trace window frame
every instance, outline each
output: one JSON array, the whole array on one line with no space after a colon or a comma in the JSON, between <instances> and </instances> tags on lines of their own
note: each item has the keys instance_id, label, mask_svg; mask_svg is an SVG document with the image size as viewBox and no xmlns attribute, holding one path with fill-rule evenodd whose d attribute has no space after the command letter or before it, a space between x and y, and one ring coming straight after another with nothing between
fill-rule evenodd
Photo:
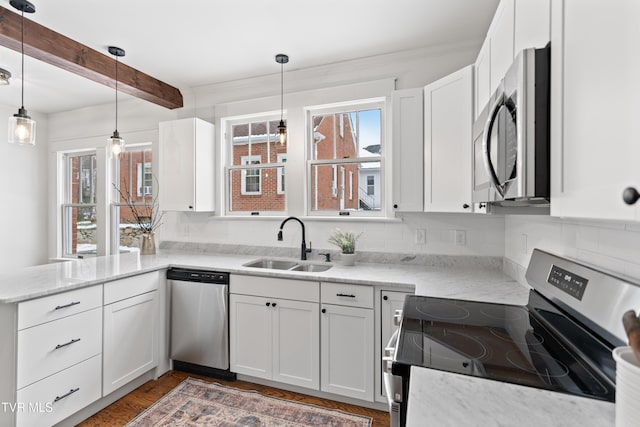
<instances>
[{"instance_id":1,"label":"window frame","mask_svg":"<svg viewBox=\"0 0 640 427\"><path fill-rule=\"evenodd\" d=\"M241 171L241 195L262 195L262 170L258 167L256 168L243 168ZM248 155L246 156L241 156L240 159L241 165L245 166L252 165L262 165L262 157L259 155ZM258 189L255 191L251 191L247 190L247 179L251 177L257 177L257 183ZM247 174L251 171L256 171L258 174ZM257 163L253 162L257 161Z\"/></svg>"},{"instance_id":2,"label":"window frame","mask_svg":"<svg viewBox=\"0 0 640 427\"><path fill-rule=\"evenodd\" d=\"M350 217L388 217L386 199L388 190L386 183L386 153L390 151L386 128L386 121L388 101L386 97L379 97L353 101L305 107L306 146L307 150L306 161L307 165L306 169L305 190L307 195L305 211L307 216L332 217L343 219ZM376 156L369 156L339 159L314 160L315 154L313 120L315 116L358 112L380 109L380 154ZM332 188L332 194L334 198L340 198L340 191L338 183L338 168L348 164L366 164L369 163L380 163L380 169L380 206L378 210L351 209L339 210L313 210L314 203L313 184L312 180L314 176L313 166L332 165L335 172L333 179L337 192ZM341 125L335 132L343 132ZM344 194L344 199L348 198L349 194ZM359 188L356 193L359 199Z\"/></svg>"},{"instance_id":3,"label":"window frame","mask_svg":"<svg viewBox=\"0 0 640 427\"><path fill-rule=\"evenodd\" d=\"M286 162L264 163L249 165L233 165L234 152L233 133L233 126L248 124L250 133L252 124L266 121L269 127L271 122L280 122L281 112L279 111L224 117L220 118L222 145L222 157L223 183L221 188L224 192L224 211L223 216L231 217L256 216L281 216L286 215L288 206L286 191L279 191L282 187L280 184L286 172ZM263 195L263 169L276 170L276 195L284 197L283 210L231 210L232 198L232 174L239 169L242 173L240 195L257 196ZM260 192L245 192L245 172L248 168L260 171ZM271 141L269 132L267 138L268 147L278 143L278 137ZM288 140L287 142L287 152L281 153L276 152L276 161L284 154L288 156ZM270 147L268 149L267 160L270 160L272 153ZM254 156L250 149L247 156ZM286 114L282 117L286 121Z\"/></svg>"}]
</instances>

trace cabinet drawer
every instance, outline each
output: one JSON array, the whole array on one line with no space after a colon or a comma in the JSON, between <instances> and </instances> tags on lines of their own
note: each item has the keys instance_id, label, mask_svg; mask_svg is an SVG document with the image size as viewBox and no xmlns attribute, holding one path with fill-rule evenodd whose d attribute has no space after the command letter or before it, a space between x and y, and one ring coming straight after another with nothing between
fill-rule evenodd
<instances>
[{"instance_id":1,"label":"cabinet drawer","mask_svg":"<svg viewBox=\"0 0 640 427\"><path fill-rule=\"evenodd\" d=\"M157 290L161 279L161 271L165 274L165 270L161 270L134 276L106 283L104 286L104 303L105 305L155 290Z\"/></svg>"},{"instance_id":2,"label":"cabinet drawer","mask_svg":"<svg viewBox=\"0 0 640 427\"><path fill-rule=\"evenodd\" d=\"M287 279L237 275L230 275L230 293L260 296L271 298L277 298L313 302L319 302L319 283L314 281L308 281Z\"/></svg>"},{"instance_id":3,"label":"cabinet drawer","mask_svg":"<svg viewBox=\"0 0 640 427\"><path fill-rule=\"evenodd\" d=\"M43 378L65 369L84 360L101 353L102 339L102 308L96 308L89 311L23 330L18 332L17 371L17 388L20 389Z\"/></svg>"},{"instance_id":4,"label":"cabinet drawer","mask_svg":"<svg viewBox=\"0 0 640 427\"><path fill-rule=\"evenodd\" d=\"M18 328L19 330L47 322L102 306L102 285L96 285L71 291L19 303L18 308Z\"/></svg>"},{"instance_id":5,"label":"cabinet drawer","mask_svg":"<svg viewBox=\"0 0 640 427\"><path fill-rule=\"evenodd\" d=\"M321 285L321 303L368 308L373 308L373 287L365 285L357 285L341 283L327 283L323 282Z\"/></svg>"},{"instance_id":6,"label":"cabinet drawer","mask_svg":"<svg viewBox=\"0 0 640 427\"><path fill-rule=\"evenodd\" d=\"M17 425L21 427L37 427L56 424L95 401L101 397L101 355L94 357L29 386L17 392L17 401L29 406L23 411L19 411L17 415Z\"/></svg>"}]
</instances>

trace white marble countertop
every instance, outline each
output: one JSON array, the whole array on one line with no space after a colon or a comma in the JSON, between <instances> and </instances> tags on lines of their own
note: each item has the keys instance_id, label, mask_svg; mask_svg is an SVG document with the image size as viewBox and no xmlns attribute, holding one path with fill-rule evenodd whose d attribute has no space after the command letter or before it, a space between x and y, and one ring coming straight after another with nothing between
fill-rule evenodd
<instances>
[{"instance_id":1,"label":"white marble countertop","mask_svg":"<svg viewBox=\"0 0 640 427\"><path fill-rule=\"evenodd\" d=\"M137 274L170 267L188 267L243 274L337 282L345 282L368 285L381 285L415 289L416 294L442 297L522 304L526 304L529 290L498 270L469 266L459 267L454 264L436 267L413 265L357 263L353 268L334 263L332 268L323 272L295 272L243 267L245 263L261 257L253 255L187 253L179 251L164 250L155 255L140 256L136 253L90 258L30 267L0 274L0 303L14 303L118 279Z\"/></svg>"},{"instance_id":2,"label":"white marble countertop","mask_svg":"<svg viewBox=\"0 0 640 427\"><path fill-rule=\"evenodd\" d=\"M408 406L407 427L437 426L442 427L472 427L503 426L536 427L548 426L559 427L596 427L613 426L615 421L615 405L612 403L517 385L419 367L412 367Z\"/></svg>"}]
</instances>

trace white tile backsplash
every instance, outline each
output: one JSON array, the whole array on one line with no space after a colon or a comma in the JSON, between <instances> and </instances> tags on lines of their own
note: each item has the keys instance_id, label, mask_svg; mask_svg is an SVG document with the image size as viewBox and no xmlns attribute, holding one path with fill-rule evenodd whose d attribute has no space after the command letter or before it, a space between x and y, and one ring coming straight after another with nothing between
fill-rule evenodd
<instances>
[{"instance_id":1,"label":"white tile backsplash","mask_svg":"<svg viewBox=\"0 0 640 427\"><path fill-rule=\"evenodd\" d=\"M514 263L526 269L533 248L539 248L563 256L570 257L606 270L635 279L640 281L640 228L635 224L627 224L619 222L555 218L539 216L507 216L505 220L505 264ZM522 252L519 243L521 234L528 234L528 247L526 253Z\"/></svg>"}]
</instances>

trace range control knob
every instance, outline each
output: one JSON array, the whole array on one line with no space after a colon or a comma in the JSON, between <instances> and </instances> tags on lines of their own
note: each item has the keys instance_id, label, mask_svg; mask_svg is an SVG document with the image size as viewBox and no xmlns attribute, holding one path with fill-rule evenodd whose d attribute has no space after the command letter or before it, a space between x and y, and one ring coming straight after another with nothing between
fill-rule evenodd
<instances>
[{"instance_id":1,"label":"range control knob","mask_svg":"<svg viewBox=\"0 0 640 427\"><path fill-rule=\"evenodd\" d=\"M640 199L640 194L636 189L632 187L629 187L624 190L623 195L623 199L625 203L631 205L635 204L638 199Z\"/></svg>"}]
</instances>

